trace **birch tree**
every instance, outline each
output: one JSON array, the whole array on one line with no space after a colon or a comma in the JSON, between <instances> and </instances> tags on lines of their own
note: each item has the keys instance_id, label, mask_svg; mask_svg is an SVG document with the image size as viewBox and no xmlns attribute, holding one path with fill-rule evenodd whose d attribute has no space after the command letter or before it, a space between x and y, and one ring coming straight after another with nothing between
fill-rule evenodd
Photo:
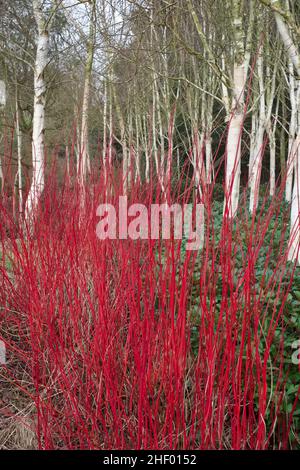
<instances>
[{"instance_id":1,"label":"birch tree","mask_svg":"<svg viewBox=\"0 0 300 470\"><path fill-rule=\"evenodd\" d=\"M83 185L88 171L90 171L89 139L88 124L91 81L93 63L95 46L95 37L96 31L95 26L96 4L96 0L91 0L90 3L89 37L87 44L87 55L85 67L83 99L82 108L81 137L80 141L79 172L80 183Z\"/></svg>"},{"instance_id":2,"label":"birch tree","mask_svg":"<svg viewBox=\"0 0 300 470\"><path fill-rule=\"evenodd\" d=\"M46 93L45 71L48 63L49 35L50 23L43 10L43 2L40 0L33 0L33 10L38 32L36 57L34 73L34 109L33 120L32 143L32 181L28 196L26 203L25 216L29 220L36 210L42 193L44 189L45 155L45 144L44 140L45 130L45 115Z\"/></svg>"},{"instance_id":3,"label":"birch tree","mask_svg":"<svg viewBox=\"0 0 300 470\"><path fill-rule=\"evenodd\" d=\"M254 138L250 153L249 164L249 176L250 198L249 209L251 213L254 213L257 207L259 196L259 192L261 176L262 162L265 151L264 138L266 132L269 138L270 156L270 195L273 195L275 190L275 153L276 147L275 134L277 118L275 114L272 122L272 113L276 91L276 80L278 69L278 60L272 56L268 45L268 41L264 42L265 37L261 34L256 66L257 72L257 80L258 84L257 88L258 110L252 109L252 126L253 124L252 134ZM271 74L269 61L272 59L273 69ZM264 18L260 18L261 25ZM277 104L277 112L278 110L278 102ZM280 50L280 47L275 50Z\"/></svg>"},{"instance_id":4,"label":"birch tree","mask_svg":"<svg viewBox=\"0 0 300 470\"><path fill-rule=\"evenodd\" d=\"M243 0L232 0L230 5L232 9L233 20L234 54L234 59L232 83L232 94L231 115L228 127L226 158L225 193L225 197L226 209L230 217L234 217L238 207L240 184L241 162L241 145L244 116L244 90L246 77L245 64L244 41L244 35L242 15Z\"/></svg>"},{"instance_id":5,"label":"birch tree","mask_svg":"<svg viewBox=\"0 0 300 470\"><path fill-rule=\"evenodd\" d=\"M0 80L0 120L2 117L2 113L4 108L6 104L6 86L4 80ZM4 178L2 166L2 159L0 154L0 172L1 186L1 190L3 190L4 184ZM0 135L0 144L1 142L1 133ZM1 124L1 120L0 122Z\"/></svg>"},{"instance_id":6,"label":"birch tree","mask_svg":"<svg viewBox=\"0 0 300 470\"><path fill-rule=\"evenodd\" d=\"M280 0L271 0L268 5L273 9L275 17L277 28L289 58L289 79L290 97L292 110L289 134L289 154L287 174L286 196L287 200L290 200L292 181L292 176L294 173L294 180L292 193L291 208L290 235L288 259L300 263L300 225L299 221L300 207L300 111L300 52L294 37L300 38L300 33L292 16L289 10L289 2L286 2L286 8L282 7Z\"/></svg>"},{"instance_id":7,"label":"birch tree","mask_svg":"<svg viewBox=\"0 0 300 470\"><path fill-rule=\"evenodd\" d=\"M297 36L297 42L300 38L300 32L289 10L289 2L286 2L286 7L283 7L280 0L271 0L268 5L274 12L277 28L289 58L289 80L290 96L292 109L290 126L289 157L288 161L286 195L287 200L290 200L292 174L294 174L294 180L292 193L291 208L290 234L288 260L300 262L300 225L299 221L300 207L300 113L299 109L300 105L300 51L295 39Z\"/></svg>"},{"instance_id":8,"label":"birch tree","mask_svg":"<svg viewBox=\"0 0 300 470\"><path fill-rule=\"evenodd\" d=\"M23 198L22 175L22 143L23 139L22 136L22 132L20 122L20 113L19 98L18 87L16 83L16 98L15 96L16 104L16 126L17 148L17 171L16 178L18 182L17 184L18 188L19 204L19 214L21 217L23 210Z\"/></svg>"},{"instance_id":9,"label":"birch tree","mask_svg":"<svg viewBox=\"0 0 300 470\"><path fill-rule=\"evenodd\" d=\"M299 78L300 76L300 55L299 50L297 46L293 37L293 30L299 41L300 38L300 28L294 27L295 23L293 20L288 7L290 2L286 2L287 8L282 8L280 0L271 0L270 5L274 12L277 28L286 50L294 67Z\"/></svg>"}]
</instances>

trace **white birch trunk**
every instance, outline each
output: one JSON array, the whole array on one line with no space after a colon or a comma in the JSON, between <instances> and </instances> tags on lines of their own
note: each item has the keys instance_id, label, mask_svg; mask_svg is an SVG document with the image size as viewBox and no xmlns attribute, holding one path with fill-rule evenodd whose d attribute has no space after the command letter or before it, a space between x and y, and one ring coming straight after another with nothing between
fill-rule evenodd
<instances>
[{"instance_id":1,"label":"white birch trunk","mask_svg":"<svg viewBox=\"0 0 300 470\"><path fill-rule=\"evenodd\" d=\"M297 120L297 136L295 140L294 145L293 151L295 155L294 160L294 176L293 191L291 205L290 237L289 244L288 260L295 261L300 264L300 196L300 90L299 92L298 95ZM300 85L298 85L298 90L300 89Z\"/></svg>"},{"instance_id":2,"label":"white birch trunk","mask_svg":"<svg viewBox=\"0 0 300 470\"><path fill-rule=\"evenodd\" d=\"M135 181L141 180L140 161L140 134L139 129L140 131L138 116L137 109L135 109L135 123L136 135L135 150L134 150L136 169L136 176Z\"/></svg>"},{"instance_id":3,"label":"white birch trunk","mask_svg":"<svg viewBox=\"0 0 300 470\"><path fill-rule=\"evenodd\" d=\"M106 188L107 186L107 102L108 98L107 93L107 83L105 80L104 89L104 99L103 120L103 141L102 158L103 166L104 178L104 183Z\"/></svg>"},{"instance_id":4,"label":"white birch trunk","mask_svg":"<svg viewBox=\"0 0 300 470\"><path fill-rule=\"evenodd\" d=\"M4 81L2 80L0 80L0 116L2 113L2 109L5 107L6 103L6 86ZM3 191L4 187L4 178L2 166L2 162L1 153L0 155L0 170L1 188L1 192Z\"/></svg>"},{"instance_id":5,"label":"white birch trunk","mask_svg":"<svg viewBox=\"0 0 300 470\"><path fill-rule=\"evenodd\" d=\"M275 17L277 28L283 43L291 61L296 71L298 76L300 77L300 55L299 50L292 37L292 35L288 26L285 22L282 17L279 13L275 12ZM275 6L281 7L279 0L271 0L271 3Z\"/></svg>"},{"instance_id":6,"label":"white birch trunk","mask_svg":"<svg viewBox=\"0 0 300 470\"><path fill-rule=\"evenodd\" d=\"M270 194L271 198L275 193L276 177L275 169L276 170L275 166L276 162L276 144L275 135L276 127L276 123L274 123L274 128L272 129L267 129L269 139L270 155Z\"/></svg>"},{"instance_id":7,"label":"white birch trunk","mask_svg":"<svg viewBox=\"0 0 300 470\"><path fill-rule=\"evenodd\" d=\"M147 183L150 181L150 158L148 148L147 129L146 116L143 116L142 121L142 136L143 144L145 155L145 179Z\"/></svg>"},{"instance_id":8,"label":"white birch trunk","mask_svg":"<svg viewBox=\"0 0 300 470\"><path fill-rule=\"evenodd\" d=\"M211 136L212 131L213 109L213 101L212 97L209 97L207 105L206 119L206 123L205 146L206 168L206 180L207 184L211 184L213 176L213 166L212 143L212 134Z\"/></svg>"},{"instance_id":9,"label":"white birch trunk","mask_svg":"<svg viewBox=\"0 0 300 470\"><path fill-rule=\"evenodd\" d=\"M33 164L31 185L26 203L25 212L26 219L29 220L34 214L36 210L42 193L44 188L45 142L44 144L45 123L46 84L44 76L46 67L48 62L49 34L42 13L42 4L41 0L33 0L34 13L38 28L38 36L34 77L34 107L33 120L32 143L32 162Z\"/></svg>"},{"instance_id":10,"label":"white birch trunk","mask_svg":"<svg viewBox=\"0 0 300 470\"><path fill-rule=\"evenodd\" d=\"M79 177L81 185L83 185L85 181L87 173L90 172L90 162L89 147L88 128L89 106L90 96L91 80L93 61L94 56L95 38L95 0L91 1L91 13L89 29L89 38L87 46L87 58L85 68L84 85L82 109L81 134L80 145L80 154Z\"/></svg>"},{"instance_id":11,"label":"white birch trunk","mask_svg":"<svg viewBox=\"0 0 300 470\"><path fill-rule=\"evenodd\" d=\"M230 217L234 217L236 213L238 206L240 182L241 162L241 143L244 117L243 112L243 98L244 76L244 69L243 65L234 64L234 94L236 98L234 99L235 107L232 111L232 116L229 123L227 142L226 176L226 198L228 206L228 213Z\"/></svg>"},{"instance_id":12,"label":"white birch trunk","mask_svg":"<svg viewBox=\"0 0 300 470\"><path fill-rule=\"evenodd\" d=\"M256 134L258 126L258 122L259 118L257 109L252 111L251 121L251 125L250 146L249 164L248 171L248 181L250 181L253 162L254 160L255 151L256 147Z\"/></svg>"},{"instance_id":13,"label":"white birch trunk","mask_svg":"<svg viewBox=\"0 0 300 470\"><path fill-rule=\"evenodd\" d=\"M300 265L300 223L299 219L300 209L300 130L299 128L297 147L297 156L295 164L295 173L291 206L290 234L289 244L288 259L290 261L295 261Z\"/></svg>"},{"instance_id":14,"label":"white birch trunk","mask_svg":"<svg viewBox=\"0 0 300 470\"><path fill-rule=\"evenodd\" d=\"M109 166L111 169L112 164L112 160L113 132L113 99L111 83L111 76L109 79L110 83L109 92L109 141L108 158Z\"/></svg>"},{"instance_id":15,"label":"white birch trunk","mask_svg":"<svg viewBox=\"0 0 300 470\"><path fill-rule=\"evenodd\" d=\"M19 208L19 214L21 215L23 211L23 199L22 176L22 132L20 126L20 119L19 108L18 93L16 93L16 126L17 148L17 160L18 168L17 172L18 184Z\"/></svg>"},{"instance_id":16,"label":"white birch trunk","mask_svg":"<svg viewBox=\"0 0 300 470\"><path fill-rule=\"evenodd\" d=\"M269 139L270 161L270 194L271 198L275 193L276 175L275 169L276 161L276 141L275 137L278 118L279 105L280 101L279 96L277 98L276 108L274 118L272 123L272 111L275 98L276 85L276 81L278 66L278 62L276 62L273 72L271 86L268 90L267 97L267 108L266 121L265 125L267 134ZM270 64L267 67L267 82L271 81L270 80L271 70Z\"/></svg>"},{"instance_id":17,"label":"white birch trunk","mask_svg":"<svg viewBox=\"0 0 300 470\"><path fill-rule=\"evenodd\" d=\"M231 112L231 117L229 123L227 142L225 188L225 209L227 208L229 217L234 217L238 207L240 184L241 162L241 145L244 116L244 89L246 77L245 66L245 59L243 39L243 32L241 12L241 4L240 0L233 0L234 29L235 43L235 55L233 75L233 96Z\"/></svg>"},{"instance_id":18,"label":"white birch trunk","mask_svg":"<svg viewBox=\"0 0 300 470\"><path fill-rule=\"evenodd\" d=\"M295 147L297 124L297 107L300 89L300 85L298 85L299 91L297 90L294 77L294 72L292 63L290 61L289 68L289 83L290 93L291 113L289 127L288 155L287 163L286 186L286 198L287 202L291 202L292 192L292 186L294 166L295 161L297 152Z\"/></svg>"},{"instance_id":19,"label":"white birch trunk","mask_svg":"<svg viewBox=\"0 0 300 470\"><path fill-rule=\"evenodd\" d=\"M257 206L259 195L259 191L261 170L263 150L263 143L265 127L265 95L263 75L263 65L262 50L260 50L257 62L259 85L260 107L259 112L258 127L256 131L254 153L253 158L251 163L250 172L249 184L250 188L250 200L249 207L250 213L255 212Z\"/></svg>"},{"instance_id":20,"label":"white birch trunk","mask_svg":"<svg viewBox=\"0 0 300 470\"><path fill-rule=\"evenodd\" d=\"M89 152L88 129L89 102L90 92L90 76L86 76L84 85L84 89L82 109L82 120L81 131L80 144L79 167L79 179L81 184L84 184L89 167Z\"/></svg>"},{"instance_id":21,"label":"white birch trunk","mask_svg":"<svg viewBox=\"0 0 300 470\"><path fill-rule=\"evenodd\" d=\"M4 81L2 80L0 80L0 109L5 107L6 103L6 86Z\"/></svg>"},{"instance_id":22,"label":"white birch trunk","mask_svg":"<svg viewBox=\"0 0 300 470\"><path fill-rule=\"evenodd\" d=\"M300 255L299 251L300 243L300 226L299 222L300 206L300 117L300 112L299 108L300 100L300 84L297 85L297 93L293 84L294 78L292 67L290 67L290 94L292 107L295 106L295 96L296 98L296 113L292 113L289 134L289 145L288 170L286 190L286 199L290 200L292 180L294 171L294 181L292 193L291 210L290 233L288 260L300 263ZM299 49L293 39L290 29L280 14L275 13L276 24L281 38L297 76L298 82L300 77L300 56ZM297 138L293 139L295 121L297 121ZM273 6L280 6L279 0L272 0Z\"/></svg>"}]
</instances>

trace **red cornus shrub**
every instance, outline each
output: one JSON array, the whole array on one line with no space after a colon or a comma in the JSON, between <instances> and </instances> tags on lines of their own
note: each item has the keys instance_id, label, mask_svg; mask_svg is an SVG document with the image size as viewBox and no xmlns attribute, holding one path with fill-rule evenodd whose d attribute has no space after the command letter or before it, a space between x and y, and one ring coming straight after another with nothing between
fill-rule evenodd
<instances>
[{"instance_id":1,"label":"red cornus shrub","mask_svg":"<svg viewBox=\"0 0 300 470\"><path fill-rule=\"evenodd\" d=\"M106 202L118 206L122 183L120 173L108 168L106 182L103 176L93 175L82 192L73 174L58 181L54 172L50 172L39 209L29 227L16 221L5 198L1 201L0 338L5 343L7 362L0 366L2 390L1 415L22 423L35 433L37 446L41 449L280 449L295 447L297 440L298 365L293 364L291 343L297 339L297 331L291 327L290 320L297 312L291 311L290 297L298 275L297 267L286 261L289 212L283 201L283 181L273 200L262 195L255 217L250 217L247 210L247 191L241 196L240 209L234 221L223 214L223 204L218 198L218 186L215 182L203 191L205 229L203 249L187 251L187 240L141 239L99 240L96 234L98 204ZM132 182L128 191L128 203L142 203L149 209L151 202L196 203L198 195L193 182L189 178L190 169L186 165L176 183L169 181L163 193L153 171L149 183Z\"/></svg>"}]
</instances>

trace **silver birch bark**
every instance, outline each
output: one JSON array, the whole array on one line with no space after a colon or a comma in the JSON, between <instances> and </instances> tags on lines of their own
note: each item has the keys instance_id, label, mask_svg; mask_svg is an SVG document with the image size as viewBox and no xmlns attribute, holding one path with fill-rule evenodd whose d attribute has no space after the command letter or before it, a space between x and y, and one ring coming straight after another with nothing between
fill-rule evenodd
<instances>
[{"instance_id":1,"label":"silver birch bark","mask_svg":"<svg viewBox=\"0 0 300 470\"><path fill-rule=\"evenodd\" d=\"M33 7L34 15L38 30L37 48L34 75L34 106L33 119L32 142L32 181L26 203L25 212L26 219L30 219L36 210L39 200L44 189L45 141L44 143L45 125L46 84L44 76L48 61L49 39L49 33L47 21L45 20L42 9L43 5L42 0L33 0Z\"/></svg>"},{"instance_id":2,"label":"silver birch bark","mask_svg":"<svg viewBox=\"0 0 300 470\"><path fill-rule=\"evenodd\" d=\"M243 108L244 102L245 70L245 63L243 37L243 30L241 12L242 0L232 0L233 14L233 23L235 43L233 75L233 94L231 114L228 129L226 156L226 165L225 188L226 188L225 201L229 217L234 217L238 207L240 183L241 161L241 145L244 116L244 112Z\"/></svg>"}]
</instances>

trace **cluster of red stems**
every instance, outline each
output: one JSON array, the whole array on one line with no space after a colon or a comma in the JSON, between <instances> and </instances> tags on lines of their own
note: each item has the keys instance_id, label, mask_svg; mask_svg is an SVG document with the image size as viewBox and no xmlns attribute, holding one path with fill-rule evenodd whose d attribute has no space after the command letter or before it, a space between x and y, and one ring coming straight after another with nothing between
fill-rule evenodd
<instances>
[{"instance_id":1,"label":"cluster of red stems","mask_svg":"<svg viewBox=\"0 0 300 470\"><path fill-rule=\"evenodd\" d=\"M205 210L205 241L200 251L185 251L182 240L99 240L96 235L97 206L107 200L118 208L118 198L122 193L121 173L116 169L107 172L107 180L95 170L85 188L82 207L82 190L72 173L58 181L54 164L47 176L46 188L33 222L21 224L14 215L10 195L3 193L0 204L0 338L6 345L7 363L0 366L1 381L18 390L23 399L33 405L25 423L35 432L39 449L253 449L288 448L297 395L291 413L282 412L287 377L284 371L284 342L274 340L275 330L284 330L283 313L295 268L286 261L287 248L283 229L279 251L272 274L267 283L256 281L255 265L271 220L278 212L284 184L279 185L267 213L262 210L268 196L262 203L261 213L257 212L255 224L248 214L242 196L239 212L234 221L224 215L220 233L216 233L212 209L214 182L202 193ZM132 182L128 191L128 203L162 203L164 196L155 178L151 176L149 183ZM182 175L168 192L169 202L187 203L196 200L193 181L187 176L188 168L182 168ZM264 266L265 274L274 255L271 235ZM12 417L14 410L8 404L1 406L1 414ZM247 240L240 236L246 225ZM289 283L280 282L288 272ZM242 262L237 260L236 253L242 253ZM15 418L22 421L22 413Z\"/></svg>"}]
</instances>

